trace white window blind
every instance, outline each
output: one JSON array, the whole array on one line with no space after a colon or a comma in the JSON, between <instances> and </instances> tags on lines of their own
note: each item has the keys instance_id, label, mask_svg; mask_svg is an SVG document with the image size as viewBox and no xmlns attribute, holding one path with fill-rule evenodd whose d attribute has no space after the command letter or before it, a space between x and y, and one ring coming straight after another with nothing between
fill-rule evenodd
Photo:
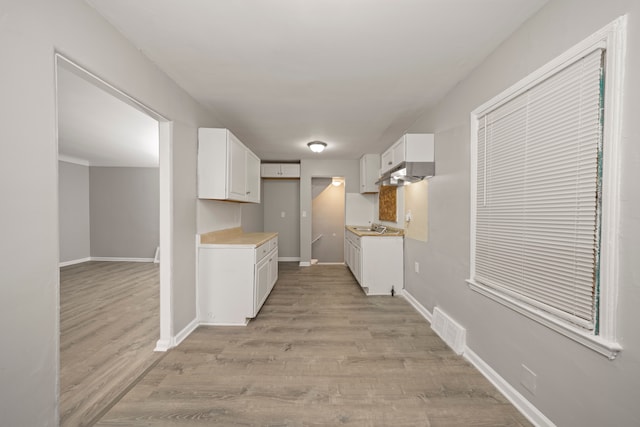
<instances>
[{"instance_id":1,"label":"white window blind","mask_svg":"<svg viewBox=\"0 0 640 427\"><path fill-rule=\"evenodd\" d=\"M473 280L597 334L601 186L603 80L604 49L597 49L548 78L478 116L475 237L475 252Z\"/></svg>"}]
</instances>

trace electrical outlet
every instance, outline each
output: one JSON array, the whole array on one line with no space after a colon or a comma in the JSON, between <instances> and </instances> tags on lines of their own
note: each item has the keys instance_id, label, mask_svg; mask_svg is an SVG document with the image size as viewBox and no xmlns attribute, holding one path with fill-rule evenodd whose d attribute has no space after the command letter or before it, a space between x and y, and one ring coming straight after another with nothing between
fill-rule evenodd
<instances>
[{"instance_id":1,"label":"electrical outlet","mask_svg":"<svg viewBox=\"0 0 640 427\"><path fill-rule=\"evenodd\" d=\"M419 262L416 261L414 264L414 269L415 273L419 273Z\"/></svg>"},{"instance_id":2,"label":"electrical outlet","mask_svg":"<svg viewBox=\"0 0 640 427\"><path fill-rule=\"evenodd\" d=\"M281 211L281 218L285 218L286 214L285 211Z\"/></svg>"},{"instance_id":3,"label":"electrical outlet","mask_svg":"<svg viewBox=\"0 0 640 427\"><path fill-rule=\"evenodd\" d=\"M307 213L306 211L302 211L302 216L303 218L307 217Z\"/></svg>"},{"instance_id":4,"label":"electrical outlet","mask_svg":"<svg viewBox=\"0 0 640 427\"><path fill-rule=\"evenodd\" d=\"M536 391L536 385L537 375L527 367L523 363L521 366L521 378L520 382L528 391L535 395Z\"/></svg>"}]
</instances>

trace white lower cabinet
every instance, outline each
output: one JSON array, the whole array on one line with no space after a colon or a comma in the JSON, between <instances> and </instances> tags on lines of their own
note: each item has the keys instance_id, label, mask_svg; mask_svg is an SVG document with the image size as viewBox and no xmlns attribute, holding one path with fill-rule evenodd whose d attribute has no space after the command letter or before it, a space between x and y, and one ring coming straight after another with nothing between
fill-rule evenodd
<instances>
[{"instance_id":1,"label":"white lower cabinet","mask_svg":"<svg viewBox=\"0 0 640 427\"><path fill-rule=\"evenodd\" d=\"M391 295L392 288L397 293L403 289L404 285L403 250L403 236L359 236L350 231L346 230L345 235L345 261L356 279L367 295Z\"/></svg>"},{"instance_id":2,"label":"white lower cabinet","mask_svg":"<svg viewBox=\"0 0 640 427\"><path fill-rule=\"evenodd\" d=\"M198 249L198 319L201 324L220 325L246 325L250 319L256 316L269 295L278 278L278 255L277 236L257 247L251 247L227 245L201 245Z\"/></svg>"}]
</instances>

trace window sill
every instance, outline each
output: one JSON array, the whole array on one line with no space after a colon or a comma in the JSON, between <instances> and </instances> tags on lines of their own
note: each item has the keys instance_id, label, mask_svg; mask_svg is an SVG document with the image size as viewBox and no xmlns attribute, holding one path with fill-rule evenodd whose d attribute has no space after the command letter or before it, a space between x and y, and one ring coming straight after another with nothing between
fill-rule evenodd
<instances>
[{"instance_id":1,"label":"window sill","mask_svg":"<svg viewBox=\"0 0 640 427\"><path fill-rule=\"evenodd\" d=\"M622 348L619 344L585 332L578 329L565 322L559 320L544 311L537 309L515 299L485 285L479 284L469 279L467 281L471 290L475 291L529 318L595 351L611 360L615 359Z\"/></svg>"}]
</instances>

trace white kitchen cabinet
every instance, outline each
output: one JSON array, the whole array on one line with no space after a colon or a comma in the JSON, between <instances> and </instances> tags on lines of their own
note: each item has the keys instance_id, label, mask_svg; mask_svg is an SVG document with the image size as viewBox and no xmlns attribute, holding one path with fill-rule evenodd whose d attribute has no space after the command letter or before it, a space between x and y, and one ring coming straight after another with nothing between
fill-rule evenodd
<instances>
[{"instance_id":1,"label":"white kitchen cabinet","mask_svg":"<svg viewBox=\"0 0 640 427\"><path fill-rule=\"evenodd\" d=\"M363 290L368 295L391 295L392 287L396 293L401 291L404 287L403 246L403 236L359 236L346 229L345 236L345 250L349 252L345 257L345 261Z\"/></svg>"},{"instance_id":2,"label":"white kitchen cabinet","mask_svg":"<svg viewBox=\"0 0 640 427\"><path fill-rule=\"evenodd\" d=\"M251 245L233 245L229 244L215 245L202 244L198 248L198 284L197 289L198 311L198 319L201 324L218 325L246 325L250 319L255 317L268 297L278 278L278 255L277 236L257 247L251 247Z\"/></svg>"},{"instance_id":3,"label":"white kitchen cabinet","mask_svg":"<svg viewBox=\"0 0 640 427\"><path fill-rule=\"evenodd\" d=\"M380 162L380 155L376 154L364 154L360 160L360 193L376 193L379 191L376 182L379 178Z\"/></svg>"},{"instance_id":4,"label":"white kitchen cabinet","mask_svg":"<svg viewBox=\"0 0 640 427\"><path fill-rule=\"evenodd\" d=\"M434 162L434 134L405 134L381 155L381 166L380 170L381 174L393 168L403 162Z\"/></svg>"},{"instance_id":5,"label":"white kitchen cabinet","mask_svg":"<svg viewBox=\"0 0 640 427\"><path fill-rule=\"evenodd\" d=\"M261 176L264 178L300 178L300 164L296 163L263 163L261 166Z\"/></svg>"},{"instance_id":6,"label":"white kitchen cabinet","mask_svg":"<svg viewBox=\"0 0 640 427\"><path fill-rule=\"evenodd\" d=\"M253 153L232 133L228 129L220 128L200 128L198 134L198 166L197 170L198 182L198 197L202 199L213 199L260 203L260 159Z\"/></svg>"},{"instance_id":7,"label":"white kitchen cabinet","mask_svg":"<svg viewBox=\"0 0 640 427\"><path fill-rule=\"evenodd\" d=\"M247 150L246 155L247 173L246 192L247 202L256 203L260 203L261 197L260 163L260 159L252 152Z\"/></svg>"}]
</instances>

